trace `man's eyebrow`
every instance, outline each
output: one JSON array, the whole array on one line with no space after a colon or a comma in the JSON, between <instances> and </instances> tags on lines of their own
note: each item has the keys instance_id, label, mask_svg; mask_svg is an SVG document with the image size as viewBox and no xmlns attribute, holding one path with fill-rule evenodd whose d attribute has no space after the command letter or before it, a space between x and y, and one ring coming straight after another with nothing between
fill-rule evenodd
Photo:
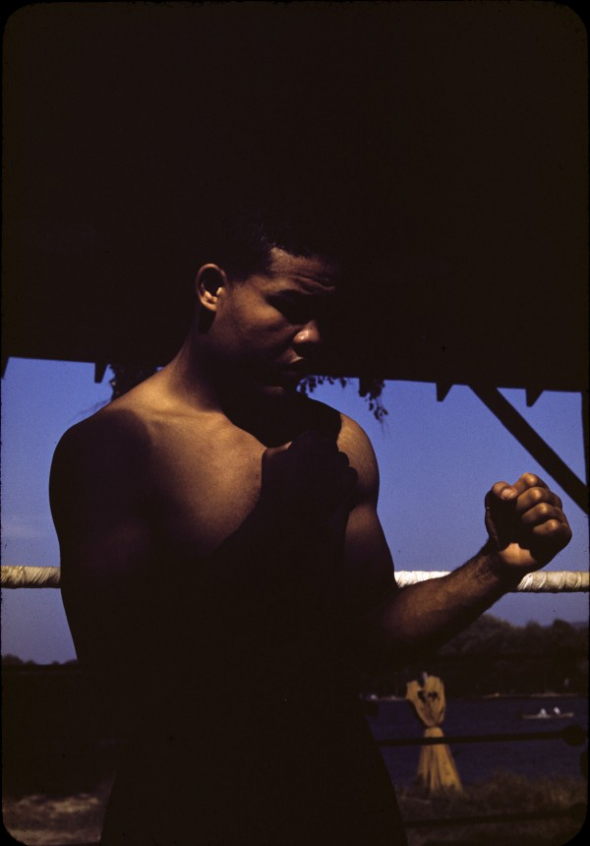
<instances>
[{"instance_id":1,"label":"man's eyebrow","mask_svg":"<svg viewBox=\"0 0 590 846\"><path fill-rule=\"evenodd\" d=\"M291 284L285 280L285 287L278 290L293 292L294 295L308 296L324 292L330 292L336 288L336 282L333 277L326 275L320 275L312 277L300 276L292 276Z\"/></svg>"},{"instance_id":2,"label":"man's eyebrow","mask_svg":"<svg viewBox=\"0 0 590 846\"><path fill-rule=\"evenodd\" d=\"M313 295L308 291L304 291L298 288L284 288L273 292L271 296L277 296L286 299L292 299L294 300L305 299Z\"/></svg>"}]
</instances>

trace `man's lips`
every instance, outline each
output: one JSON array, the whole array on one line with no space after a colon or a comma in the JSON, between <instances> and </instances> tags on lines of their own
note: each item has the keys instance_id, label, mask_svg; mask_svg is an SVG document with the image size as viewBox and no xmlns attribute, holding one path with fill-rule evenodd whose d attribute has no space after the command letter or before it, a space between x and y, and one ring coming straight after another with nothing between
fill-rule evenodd
<instances>
[{"instance_id":1,"label":"man's lips","mask_svg":"<svg viewBox=\"0 0 590 846\"><path fill-rule=\"evenodd\" d=\"M278 371L281 375L296 378L301 378L309 374L309 365L307 361L303 359L299 359L282 366L279 366Z\"/></svg>"},{"instance_id":2,"label":"man's lips","mask_svg":"<svg viewBox=\"0 0 590 846\"><path fill-rule=\"evenodd\" d=\"M308 375L310 371L309 366L307 361L303 359L299 359L292 362L277 365L273 370L271 378L274 384L290 383L294 383Z\"/></svg>"}]
</instances>

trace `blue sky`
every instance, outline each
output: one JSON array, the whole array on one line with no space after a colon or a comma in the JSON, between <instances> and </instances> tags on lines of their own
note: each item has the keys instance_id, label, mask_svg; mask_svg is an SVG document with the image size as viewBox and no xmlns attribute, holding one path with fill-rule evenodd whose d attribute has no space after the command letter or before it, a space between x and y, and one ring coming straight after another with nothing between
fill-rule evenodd
<instances>
[{"instance_id":1,"label":"blue sky","mask_svg":"<svg viewBox=\"0 0 590 846\"><path fill-rule=\"evenodd\" d=\"M365 400L358 396L356 379L347 387L323 385L313 395L355 418L365 428L375 448L381 471L380 517L398 570L450 570L463 563L484 544L483 497L494 482L503 479L511 483L524 471L538 472L562 497L575 535L570 545L548 568L558 570L582 570L588 568L588 520L579 507L572 502L467 387L454 386L443 402L437 402L434 384L388 382L382 399L389 412L382 426L374 420ZM59 551L50 516L47 486L51 457L60 436L72 425L90 414L110 398L109 371L100 385L93 383L94 368L90 364L10 359L2 383L2 564L59 565ZM75 656L58 590L19 590L3 591L2 622L2 651L44 663L69 660ZM546 392L531 409L526 407L524 391L502 391L580 478L585 479L580 395ZM507 595L490 612L517 625L533 619L547 626L556 618L574 622L588 619L588 594L544 595Z\"/></svg>"}]
</instances>

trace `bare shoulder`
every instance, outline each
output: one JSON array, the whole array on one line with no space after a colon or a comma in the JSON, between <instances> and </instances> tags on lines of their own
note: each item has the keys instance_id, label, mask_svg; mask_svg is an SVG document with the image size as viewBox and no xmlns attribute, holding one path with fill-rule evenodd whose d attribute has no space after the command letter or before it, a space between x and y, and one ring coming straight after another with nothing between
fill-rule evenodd
<instances>
[{"instance_id":1,"label":"bare shoulder","mask_svg":"<svg viewBox=\"0 0 590 846\"><path fill-rule=\"evenodd\" d=\"M148 445L152 428L150 424L157 412L158 405L162 405L158 388L158 380L154 375L147 379L120 397L110 402L94 414L69 429L61 439L56 452L56 457L63 452L86 451L98 448L114 450L119 449L129 450L132 456L137 450Z\"/></svg>"},{"instance_id":2,"label":"bare shoulder","mask_svg":"<svg viewBox=\"0 0 590 846\"><path fill-rule=\"evenodd\" d=\"M69 429L64 434L58 444L55 455L56 461L66 456L70 459L87 453L92 454L96 451L109 451L113 454L117 451L126 451L130 456L148 444L148 427L143 414L129 405L112 403Z\"/></svg>"},{"instance_id":3,"label":"bare shoulder","mask_svg":"<svg viewBox=\"0 0 590 846\"><path fill-rule=\"evenodd\" d=\"M141 469L145 464L145 458L150 446L149 428L142 412L126 403L114 402L67 430L60 440L53 456L50 479L50 494L53 506L57 500L67 499L71 501L81 489L92 486L96 489L126 485L137 484L141 476Z\"/></svg>"},{"instance_id":4,"label":"bare shoulder","mask_svg":"<svg viewBox=\"0 0 590 846\"><path fill-rule=\"evenodd\" d=\"M338 442L339 448L348 456L350 463L356 470L359 475L359 485L361 493L365 498L377 498L379 482L379 473L377 461L372 444L368 436L361 426L355 420L341 413L342 423L341 433Z\"/></svg>"}]
</instances>

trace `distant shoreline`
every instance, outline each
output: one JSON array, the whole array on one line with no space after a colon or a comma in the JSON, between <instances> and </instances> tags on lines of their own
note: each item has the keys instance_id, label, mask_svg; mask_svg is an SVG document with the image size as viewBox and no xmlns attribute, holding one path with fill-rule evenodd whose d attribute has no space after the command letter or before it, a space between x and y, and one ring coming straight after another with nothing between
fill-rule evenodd
<instances>
[{"instance_id":1,"label":"distant shoreline","mask_svg":"<svg viewBox=\"0 0 590 846\"><path fill-rule=\"evenodd\" d=\"M484 700L542 698L543 699L566 698L587 698L587 693L586 695L574 692L550 692L552 691L526 694L520 693L501 693L485 694L478 696L470 696L448 697L451 701L471 701ZM372 703L391 702L398 701L403 702L407 701L406 697L392 696L362 695L360 701Z\"/></svg>"},{"instance_id":2,"label":"distant shoreline","mask_svg":"<svg viewBox=\"0 0 590 846\"><path fill-rule=\"evenodd\" d=\"M25 662L21 663L7 663L2 665L2 674L22 676L31 675L40 675L44 673L83 676L83 671L76 660L65 664L54 663L50 664L41 664ZM567 692L546 691L530 693L501 693L497 692L479 695L463 696L447 696L448 701L465 701L515 699L551 699L558 698L563 699L580 697L587 698L587 692ZM359 694L360 702L372 704L394 702L406 702L406 696L367 694L369 693Z\"/></svg>"}]
</instances>

